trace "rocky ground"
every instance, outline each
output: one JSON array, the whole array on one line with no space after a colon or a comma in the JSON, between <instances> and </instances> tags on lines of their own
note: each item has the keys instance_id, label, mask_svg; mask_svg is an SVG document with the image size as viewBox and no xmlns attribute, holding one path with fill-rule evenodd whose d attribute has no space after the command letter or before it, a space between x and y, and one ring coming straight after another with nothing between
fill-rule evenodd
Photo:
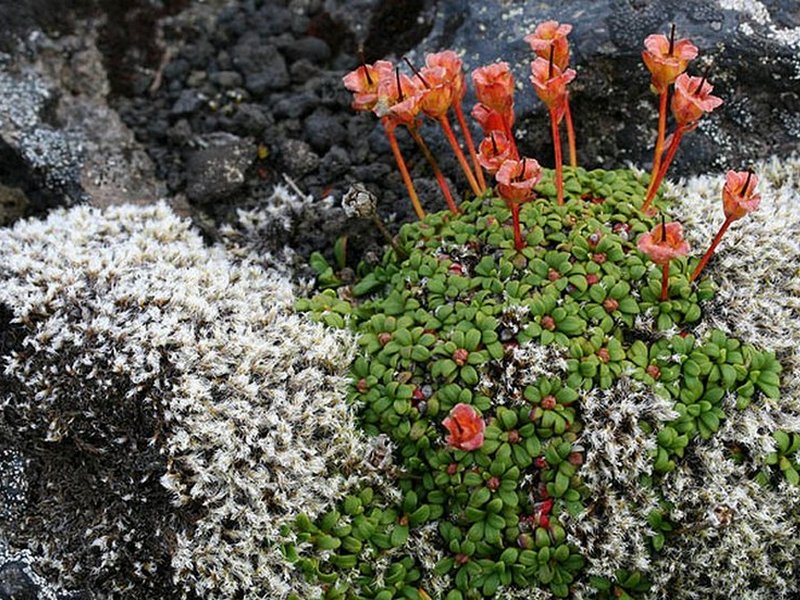
<instances>
[{"instance_id":1,"label":"rocky ground","mask_svg":"<svg viewBox=\"0 0 800 600\"><path fill-rule=\"evenodd\" d=\"M42 216L55 206L89 203L98 206L166 200L177 213L192 217L208 240L218 239L220 224L236 219L238 209L269 208L275 185L290 181L310 200L275 210L283 215L282 225L263 228L264 248L293 247L300 261L314 250L329 252L336 238L348 235L351 263L375 250L380 240L370 224L347 219L337 203L352 182L362 182L379 196L379 212L391 226L413 216L385 138L372 115L354 115L340 76L357 65L357 49L362 46L367 59L408 57L419 63L426 51L450 47L462 54L468 69L499 58L511 62L518 80L517 129L521 148L547 165L552 155L544 112L527 85L528 47L520 40L536 22L551 18L574 23L572 39L578 76L572 94L581 164L590 167L618 166L628 161L647 168L655 129L655 103L640 56L642 38L675 22L680 35L690 36L713 65L710 78L727 104L708 119L682 146L673 173L683 175L745 165L754 159L794 152L800 140L800 7L791 0L702 0L688 4L677 0L509 3L498 0L467 3L456 0L375 0L151 1L79 0L66 9L56 0L0 1L0 227L25 216ZM24 496L46 469L16 449L13 438L0 437L0 499ZM25 564L25 556L5 551L0 534L0 598L57 597ZM427 167L401 135L423 202L432 209L444 206ZM437 131L429 126L424 133L459 192L467 188ZM7 310L0 306L0 351L4 356L20 341ZM21 516L0 511L0 533L3 520Z\"/></svg>"}]
</instances>

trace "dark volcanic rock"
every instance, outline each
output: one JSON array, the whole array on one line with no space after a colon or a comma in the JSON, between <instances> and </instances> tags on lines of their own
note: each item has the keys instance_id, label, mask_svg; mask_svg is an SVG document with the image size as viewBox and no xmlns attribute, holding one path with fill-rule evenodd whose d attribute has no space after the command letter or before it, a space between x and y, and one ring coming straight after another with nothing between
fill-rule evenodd
<instances>
[{"instance_id":1,"label":"dark volcanic rock","mask_svg":"<svg viewBox=\"0 0 800 600\"><path fill-rule=\"evenodd\" d=\"M252 139L243 139L233 135L221 133L205 137L202 141L205 147L192 153L187 160L187 195L190 200L203 204L226 198L234 193L245 184L245 173L256 157L256 149Z\"/></svg>"},{"instance_id":2,"label":"dark volcanic rock","mask_svg":"<svg viewBox=\"0 0 800 600\"><path fill-rule=\"evenodd\" d=\"M257 96L261 96L268 91L284 88L291 82L284 58L275 46L262 43L257 35L245 35L232 50L232 60L237 69L245 77L245 86L248 91Z\"/></svg>"},{"instance_id":3,"label":"dark volcanic rock","mask_svg":"<svg viewBox=\"0 0 800 600\"><path fill-rule=\"evenodd\" d=\"M293 61L305 59L311 62L321 63L327 61L331 55L330 47L321 39L313 37L305 37L288 43L282 50L289 60Z\"/></svg>"},{"instance_id":4,"label":"dark volcanic rock","mask_svg":"<svg viewBox=\"0 0 800 600\"><path fill-rule=\"evenodd\" d=\"M25 215L30 203L26 195L18 188L14 187L10 187L0 184L0 226L6 226Z\"/></svg>"},{"instance_id":5,"label":"dark volcanic rock","mask_svg":"<svg viewBox=\"0 0 800 600\"><path fill-rule=\"evenodd\" d=\"M550 165L552 153L545 110L533 93L528 78L532 53L523 39L541 21L552 19L573 24L570 40L578 76L570 91L581 163L586 166L619 167L629 160L645 167L651 163L656 123L657 99L649 90L649 77L640 58L644 38L653 32L668 32L671 22L676 24L679 37L688 37L700 48L700 59L690 66L689 73L700 74L706 61L714 62L709 79L726 103L705 120L682 144L672 173L693 173L723 166L739 166L752 159L796 151L800 137L800 99L797 86L800 40L796 28L800 22L800 4L784 2L769 3L768 15L722 9L721 2L705 0L689 3L679 0L603 1L570 3L551 1L510 5L499 0L476 3L441 0L432 34L417 47L416 59L419 63L424 52L449 47L462 52L468 69L500 59L509 62L520 85L516 98L517 128L522 150Z\"/></svg>"},{"instance_id":6,"label":"dark volcanic rock","mask_svg":"<svg viewBox=\"0 0 800 600\"><path fill-rule=\"evenodd\" d=\"M281 154L284 164L289 172L302 176L312 172L318 168L320 161L319 157L305 141L288 139L281 144Z\"/></svg>"},{"instance_id":7,"label":"dark volcanic rock","mask_svg":"<svg viewBox=\"0 0 800 600\"><path fill-rule=\"evenodd\" d=\"M171 111L171 115L176 116L184 116L193 113L200 108L202 104L202 100L198 95L196 91L191 89L185 89L180 94L180 95L172 107Z\"/></svg>"},{"instance_id":8,"label":"dark volcanic rock","mask_svg":"<svg viewBox=\"0 0 800 600\"><path fill-rule=\"evenodd\" d=\"M347 137L347 133L344 127L340 124L338 120L330 111L320 107L304 120L304 129L306 137L311 145L316 151L321 152L325 151L335 144L342 142Z\"/></svg>"},{"instance_id":9,"label":"dark volcanic rock","mask_svg":"<svg viewBox=\"0 0 800 600\"><path fill-rule=\"evenodd\" d=\"M316 107L319 103L319 99L313 94L309 92L303 92L303 93L291 95L277 101L273 106L273 114L278 118L296 118L304 116Z\"/></svg>"},{"instance_id":10,"label":"dark volcanic rock","mask_svg":"<svg viewBox=\"0 0 800 600\"><path fill-rule=\"evenodd\" d=\"M25 571L25 564L19 561L8 562L0 566L0 600L37 600L39 597L39 588L31 579Z\"/></svg>"}]
</instances>

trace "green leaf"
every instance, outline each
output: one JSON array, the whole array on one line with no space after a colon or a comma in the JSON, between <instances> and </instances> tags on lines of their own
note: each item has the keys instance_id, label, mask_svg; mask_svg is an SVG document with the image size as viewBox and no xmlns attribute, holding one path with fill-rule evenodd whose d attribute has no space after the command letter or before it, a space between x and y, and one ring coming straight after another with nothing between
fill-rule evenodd
<instances>
[{"instance_id":1,"label":"green leaf","mask_svg":"<svg viewBox=\"0 0 800 600\"><path fill-rule=\"evenodd\" d=\"M442 576L448 574L454 566L454 559L451 557L446 557L438 562L434 567L433 571L435 575Z\"/></svg>"},{"instance_id":2,"label":"green leaf","mask_svg":"<svg viewBox=\"0 0 800 600\"><path fill-rule=\"evenodd\" d=\"M575 336L581 334L585 329L586 323L578 317L572 316L566 316L558 325L558 329L569 336Z\"/></svg>"},{"instance_id":3,"label":"green leaf","mask_svg":"<svg viewBox=\"0 0 800 600\"><path fill-rule=\"evenodd\" d=\"M505 505L512 508L516 508L518 506L519 500L518 494L514 491L508 490L500 490L498 495Z\"/></svg>"},{"instance_id":4,"label":"green leaf","mask_svg":"<svg viewBox=\"0 0 800 600\"><path fill-rule=\"evenodd\" d=\"M618 308L620 312L628 314L637 314L641 311L638 304L633 298L627 297L620 300Z\"/></svg>"},{"instance_id":5,"label":"green leaf","mask_svg":"<svg viewBox=\"0 0 800 600\"><path fill-rule=\"evenodd\" d=\"M790 437L786 432L778 430L778 431L773 432L772 436L776 441L779 451L783 454L785 454L789 448L790 444Z\"/></svg>"},{"instance_id":6,"label":"green leaf","mask_svg":"<svg viewBox=\"0 0 800 600\"><path fill-rule=\"evenodd\" d=\"M409 527L401 525L396 525L392 531L390 538L390 542L392 547L399 547L405 544L408 539L409 531Z\"/></svg>"},{"instance_id":7,"label":"green leaf","mask_svg":"<svg viewBox=\"0 0 800 600\"><path fill-rule=\"evenodd\" d=\"M421 345L415 345L411 353L411 359L417 362L423 362L429 359L431 355L430 351L425 347Z\"/></svg>"},{"instance_id":8,"label":"green leaf","mask_svg":"<svg viewBox=\"0 0 800 600\"><path fill-rule=\"evenodd\" d=\"M656 551L660 551L663 547L665 543L665 539L666 539L664 535L659 533L652 538L653 547Z\"/></svg>"},{"instance_id":9,"label":"green leaf","mask_svg":"<svg viewBox=\"0 0 800 600\"><path fill-rule=\"evenodd\" d=\"M776 400L780 398L780 391L778 387L762 383L760 380L755 383L768 398Z\"/></svg>"},{"instance_id":10,"label":"green leaf","mask_svg":"<svg viewBox=\"0 0 800 600\"><path fill-rule=\"evenodd\" d=\"M347 236L341 236L334 242L334 256L337 266L340 271L346 267L346 261L347 243L348 239Z\"/></svg>"},{"instance_id":11,"label":"green leaf","mask_svg":"<svg viewBox=\"0 0 800 600\"><path fill-rule=\"evenodd\" d=\"M569 487L569 478L560 472L558 472L555 479L554 486L554 495L557 497L562 497Z\"/></svg>"},{"instance_id":12,"label":"green leaf","mask_svg":"<svg viewBox=\"0 0 800 600\"><path fill-rule=\"evenodd\" d=\"M660 332L668 329L672 327L673 323L672 319L667 313L663 313L658 315L657 322L657 328Z\"/></svg>"},{"instance_id":13,"label":"green leaf","mask_svg":"<svg viewBox=\"0 0 800 600\"><path fill-rule=\"evenodd\" d=\"M314 271L319 275L321 275L331 268L328 262L320 252L313 252L309 258L309 264Z\"/></svg>"},{"instance_id":14,"label":"green leaf","mask_svg":"<svg viewBox=\"0 0 800 600\"><path fill-rule=\"evenodd\" d=\"M719 418L712 412L705 412L700 415L700 418L704 425L712 432L716 432L719 428Z\"/></svg>"},{"instance_id":15,"label":"green leaf","mask_svg":"<svg viewBox=\"0 0 800 600\"><path fill-rule=\"evenodd\" d=\"M470 496L469 500L469 504L472 506L479 507L488 502L491 496L491 493L489 489L485 487L481 487L473 492Z\"/></svg>"},{"instance_id":16,"label":"green leaf","mask_svg":"<svg viewBox=\"0 0 800 600\"><path fill-rule=\"evenodd\" d=\"M797 486L800 482L800 476L796 470L792 467L783 472L788 482L792 485Z\"/></svg>"},{"instance_id":17,"label":"green leaf","mask_svg":"<svg viewBox=\"0 0 800 600\"><path fill-rule=\"evenodd\" d=\"M430 516L430 505L425 504L409 515L409 526L416 527L429 520Z\"/></svg>"},{"instance_id":18,"label":"green leaf","mask_svg":"<svg viewBox=\"0 0 800 600\"><path fill-rule=\"evenodd\" d=\"M465 365L467 366L462 367L460 372L461 378L465 383L472 386L477 384L479 380L478 374L475 368L470 365Z\"/></svg>"},{"instance_id":19,"label":"green leaf","mask_svg":"<svg viewBox=\"0 0 800 600\"><path fill-rule=\"evenodd\" d=\"M497 409L497 413L502 423L505 430L510 430L514 428L517 423L517 414L514 410L508 409L504 407L500 407Z\"/></svg>"},{"instance_id":20,"label":"green leaf","mask_svg":"<svg viewBox=\"0 0 800 600\"><path fill-rule=\"evenodd\" d=\"M340 539L326 534L320 534L317 538L316 543L317 547L323 550L333 550L338 549L341 544Z\"/></svg>"},{"instance_id":21,"label":"green leaf","mask_svg":"<svg viewBox=\"0 0 800 600\"><path fill-rule=\"evenodd\" d=\"M601 304L606 298L606 292L602 285L597 284L589 287L589 295L592 300L598 304Z\"/></svg>"}]
</instances>

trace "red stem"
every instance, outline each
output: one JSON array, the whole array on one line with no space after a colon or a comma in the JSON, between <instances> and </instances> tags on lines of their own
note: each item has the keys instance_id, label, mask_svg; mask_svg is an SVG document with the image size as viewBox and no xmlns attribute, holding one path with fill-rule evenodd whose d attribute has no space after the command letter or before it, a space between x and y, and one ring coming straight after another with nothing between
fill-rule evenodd
<instances>
[{"instance_id":1,"label":"red stem","mask_svg":"<svg viewBox=\"0 0 800 600\"><path fill-rule=\"evenodd\" d=\"M399 170L410 197L412 204L417 215L420 220L425 218L425 212L422 207L414 187L413 183L398 145L394 131L396 127L383 119L384 128Z\"/></svg>"},{"instance_id":2,"label":"red stem","mask_svg":"<svg viewBox=\"0 0 800 600\"><path fill-rule=\"evenodd\" d=\"M439 121L452 148L459 162L473 192L478 196L482 193L463 152L456 138L446 114L441 116Z\"/></svg>"},{"instance_id":3,"label":"red stem","mask_svg":"<svg viewBox=\"0 0 800 600\"><path fill-rule=\"evenodd\" d=\"M515 246L517 251L521 251L526 246L521 234L520 213L521 204L514 202L510 203L510 208L512 216Z\"/></svg>"},{"instance_id":4,"label":"red stem","mask_svg":"<svg viewBox=\"0 0 800 600\"><path fill-rule=\"evenodd\" d=\"M669 261L663 265L662 270L662 280L661 301L665 301L668 299L669 279Z\"/></svg>"},{"instance_id":5,"label":"red stem","mask_svg":"<svg viewBox=\"0 0 800 600\"><path fill-rule=\"evenodd\" d=\"M577 165L576 145L575 136L571 112L569 104L569 96L567 96L565 100L565 116L569 150L570 166L576 169Z\"/></svg>"},{"instance_id":6,"label":"red stem","mask_svg":"<svg viewBox=\"0 0 800 600\"><path fill-rule=\"evenodd\" d=\"M735 220L732 216L728 216L718 231L710 246L693 272L690 278L690 282L696 280L714 253L723 236L732 222Z\"/></svg>"},{"instance_id":7,"label":"red stem","mask_svg":"<svg viewBox=\"0 0 800 600\"><path fill-rule=\"evenodd\" d=\"M481 192L485 192L486 186L484 175L477 154L473 139L464 115L460 99L454 101L454 110L472 161L474 167L475 173Z\"/></svg>"},{"instance_id":8,"label":"red stem","mask_svg":"<svg viewBox=\"0 0 800 600\"><path fill-rule=\"evenodd\" d=\"M515 138L512 131L507 119L503 116L502 120L503 122L505 135L511 146L511 157L515 160L519 160L519 154Z\"/></svg>"},{"instance_id":9,"label":"red stem","mask_svg":"<svg viewBox=\"0 0 800 600\"><path fill-rule=\"evenodd\" d=\"M647 192L648 196L653 187L657 175L660 169L666 130L668 95L668 87L660 94L659 111L659 119L657 140L654 153L653 166L650 181Z\"/></svg>"},{"instance_id":10,"label":"red stem","mask_svg":"<svg viewBox=\"0 0 800 600\"><path fill-rule=\"evenodd\" d=\"M442 192L444 196L449 209L452 214L459 214L459 210L454 200L448 185L438 164L438 163L417 129L409 127L409 132L430 165L433 171Z\"/></svg>"},{"instance_id":11,"label":"red stem","mask_svg":"<svg viewBox=\"0 0 800 600\"><path fill-rule=\"evenodd\" d=\"M685 130L682 126L678 126L674 134L664 160L648 193L641 210L642 212L646 212L657 193L669 167L674 157Z\"/></svg>"},{"instance_id":12,"label":"red stem","mask_svg":"<svg viewBox=\"0 0 800 600\"><path fill-rule=\"evenodd\" d=\"M557 196L558 204L563 206L564 202L563 177L562 154L560 135L556 108L552 108L550 111L552 136L555 156L556 184Z\"/></svg>"}]
</instances>

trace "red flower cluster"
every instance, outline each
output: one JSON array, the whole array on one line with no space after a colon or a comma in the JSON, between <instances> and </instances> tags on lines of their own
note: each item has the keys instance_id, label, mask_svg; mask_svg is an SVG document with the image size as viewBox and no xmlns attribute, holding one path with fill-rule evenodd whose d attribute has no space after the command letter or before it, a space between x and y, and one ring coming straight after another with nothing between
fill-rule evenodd
<instances>
[{"instance_id":1,"label":"red flower cluster","mask_svg":"<svg viewBox=\"0 0 800 600\"><path fill-rule=\"evenodd\" d=\"M670 223L657 225L651 232L643 234L637 242L638 249L645 254L656 264L662 266L674 259L687 255L690 249L688 243L683 238L682 224L675 222Z\"/></svg>"},{"instance_id":2,"label":"red flower cluster","mask_svg":"<svg viewBox=\"0 0 800 600\"><path fill-rule=\"evenodd\" d=\"M512 213L515 244L516 249L521 250L525 245L522 237L519 218L520 204L528 201L534 198L534 189L541 177L541 170L537 161L529 158L520 159L519 154L511 128L514 121L514 103L513 98L514 80L507 63L501 62L477 68L472 75L478 101L471 113L481 127L485 136L480 145L478 157L482 167L495 176L497 183L497 192L506 202Z\"/></svg>"},{"instance_id":3,"label":"red flower cluster","mask_svg":"<svg viewBox=\"0 0 800 600\"><path fill-rule=\"evenodd\" d=\"M512 129L514 122L514 78L508 63L500 62L475 68L471 76L477 99L471 113L483 132L483 139L476 150L460 104L467 91L462 62L455 52L446 50L426 55L424 67L417 69L409 62L413 75L402 74L391 62L380 60L371 65L363 64L342 78L345 86L353 92L353 109L373 112L381 119L405 183L420 218L425 217L395 138L395 130L399 124L407 129L432 167L452 213L459 212L439 167L420 134L419 119L423 115L439 123L455 154L474 193L479 196L485 189L483 169L495 177L497 194L505 201L511 211L515 246L519 251L525 246L520 221L521 205L535 198L535 189L541 178L541 169L537 160L520 156ZM653 89L660 95L659 125L650 186L641 210L647 211L673 159L683 135L693 130L703 116L721 105L723 100L712 95L713 87L705 78L685 74L689 62L698 56L698 48L688 39L675 39L674 24L669 36L654 34L645 38L642 59L650 72ZM546 20L524 39L537 55L531 63L531 81L538 96L549 109L555 155L555 182L559 204L564 202L563 173L559 124L566 120L571 165L576 166L574 135L570 114L568 85L576 78L576 71L569 67L570 47L567 38L573 26ZM706 264L728 226L758 207L760 198L755 189L758 179L753 173L729 171L723 191L724 224L690 279L695 279ZM668 269L671 261L688 253L689 247L683 238L681 224L663 222L638 240L638 248L663 269L662 299L668 298ZM453 131L448 116L452 109L455 113L472 162L471 167ZM671 107L677 127L670 137L665 137L670 86L673 90ZM462 407L447 420L445 426L457 426L469 407ZM463 434L457 428L451 435L454 440Z\"/></svg>"},{"instance_id":4,"label":"red flower cluster","mask_svg":"<svg viewBox=\"0 0 800 600\"><path fill-rule=\"evenodd\" d=\"M406 127L432 168L450 209L454 215L459 212L445 179L435 159L420 134L418 119L420 112L440 124L464 172L470 187L477 196L485 192L485 185L472 138L466 123L461 105L465 90L462 62L454 52L448 50L426 55L426 65L418 70L409 63L413 71L413 76L401 74L399 69L387 61L378 61L372 65L363 64L343 77L343 83L354 95L352 106L357 110L371 110L382 120L394 154L418 216L422 219L425 214L420 204L395 138L395 129L399 124ZM471 167L451 127L448 114L452 108L455 112L469 152L472 157Z\"/></svg>"},{"instance_id":5,"label":"red flower cluster","mask_svg":"<svg viewBox=\"0 0 800 600\"><path fill-rule=\"evenodd\" d=\"M688 243L683 238L682 224L674 222L665 225L662 215L662 223L658 225L650 232L642 235L639 239L637 245L638 249L645 254L655 263L662 267L662 283L661 300L665 302L668 298L669 280L669 268L671 260L687 255L690 249Z\"/></svg>"},{"instance_id":6,"label":"red flower cluster","mask_svg":"<svg viewBox=\"0 0 800 600\"><path fill-rule=\"evenodd\" d=\"M725 220L712 241L710 246L693 272L690 278L691 282L698 277L712 256L725 233L731 224L735 221L758 209L762 197L754 192L758 182L758 177L751 170L739 172L729 170L726 176L726 181L723 187L722 195Z\"/></svg>"},{"instance_id":7,"label":"red flower cluster","mask_svg":"<svg viewBox=\"0 0 800 600\"><path fill-rule=\"evenodd\" d=\"M649 35L645 40L645 49L642 53L643 60L651 74L651 80L653 87L660 96L659 107L659 124L651 177L642 212L648 210L673 159L683 135L693 130L702 116L718 107L723 101L719 98L711 95L713 87L706 82L706 77L691 77L685 73L689 62L698 56L698 48L687 39L675 40L675 28L673 24L669 38L660 34ZM670 85L674 87L671 109L676 122L676 130L671 136L669 146L664 154L666 138L667 105Z\"/></svg>"},{"instance_id":8,"label":"red flower cluster","mask_svg":"<svg viewBox=\"0 0 800 600\"><path fill-rule=\"evenodd\" d=\"M538 57L531 63L531 81L538 96L547 107L550 114L552 139L554 146L557 196L559 205L564 203L562 155L559 125L562 119L566 117L570 165L576 167L577 163L574 131L569 106L567 86L576 76L576 72L568 67L570 52L566 37L572 29L572 25L559 23L555 21L548 21L538 25L533 34L525 38Z\"/></svg>"},{"instance_id":9,"label":"red flower cluster","mask_svg":"<svg viewBox=\"0 0 800 600\"><path fill-rule=\"evenodd\" d=\"M658 93L661 93L674 83L677 77L686 70L688 63L696 57L698 53L697 47L687 39L674 40L674 26L669 39L662 34L653 34L644 39L645 49L642 53L642 58L651 75L651 83Z\"/></svg>"}]
</instances>

